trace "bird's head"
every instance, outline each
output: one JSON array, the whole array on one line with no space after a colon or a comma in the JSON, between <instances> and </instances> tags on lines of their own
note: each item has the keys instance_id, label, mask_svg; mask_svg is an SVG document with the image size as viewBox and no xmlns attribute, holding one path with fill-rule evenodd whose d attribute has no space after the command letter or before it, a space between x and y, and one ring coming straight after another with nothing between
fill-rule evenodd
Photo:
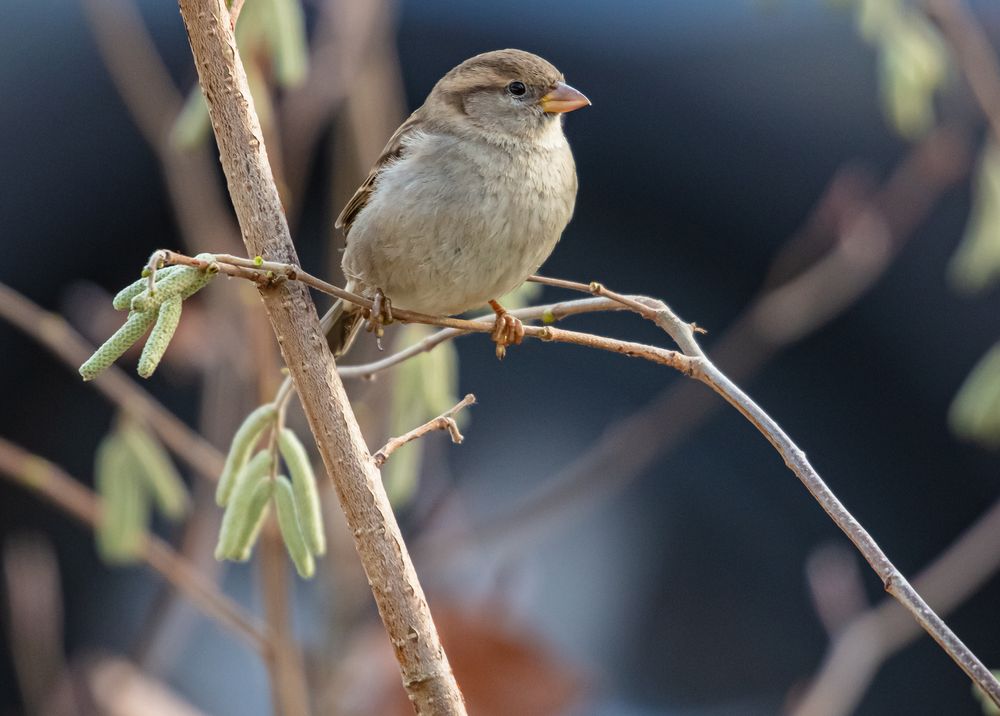
<instances>
[{"instance_id":1,"label":"bird's head","mask_svg":"<svg viewBox=\"0 0 1000 716\"><path fill-rule=\"evenodd\" d=\"M435 85L428 102L440 102L465 115L478 130L505 137L528 138L540 136L557 123L563 114L591 104L586 96L565 83L563 74L541 57L521 50L507 49L482 54L472 57L451 70Z\"/></svg>"}]
</instances>

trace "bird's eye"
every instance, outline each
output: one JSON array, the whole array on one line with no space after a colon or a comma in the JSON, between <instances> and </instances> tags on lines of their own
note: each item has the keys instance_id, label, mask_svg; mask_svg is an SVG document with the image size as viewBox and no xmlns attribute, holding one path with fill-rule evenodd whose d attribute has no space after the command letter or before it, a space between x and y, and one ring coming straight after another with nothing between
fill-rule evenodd
<instances>
[{"instance_id":1,"label":"bird's eye","mask_svg":"<svg viewBox=\"0 0 1000 716\"><path fill-rule=\"evenodd\" d=\"M526 92L526 88L525 84L519 81L515 81L508 84L506 90L512 95L518 97L523 96Z\"/></svg>"}]
</instances>

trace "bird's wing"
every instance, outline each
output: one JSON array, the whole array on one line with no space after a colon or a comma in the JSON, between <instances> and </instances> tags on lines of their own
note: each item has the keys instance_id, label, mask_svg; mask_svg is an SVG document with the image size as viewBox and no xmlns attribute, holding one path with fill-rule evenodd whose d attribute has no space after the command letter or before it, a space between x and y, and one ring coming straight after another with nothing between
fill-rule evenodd
<instances>
[{"instance_id":1,"label":"bird's wing","mask_svg":"<svg viewBox=\"0 0 1000 716\"><path fill-rule=\"evenodd\" d=\"M366 178L346 205L335 222L335 228L343 228L345 235L349 233L353 221L366 204L373 191L375 183L380 172L387 164L401 156L405 137L420 128L422 121L422 112L418 109L399 127L389 140L378 159L374 164Z\"/></svg>"}]
</instances>

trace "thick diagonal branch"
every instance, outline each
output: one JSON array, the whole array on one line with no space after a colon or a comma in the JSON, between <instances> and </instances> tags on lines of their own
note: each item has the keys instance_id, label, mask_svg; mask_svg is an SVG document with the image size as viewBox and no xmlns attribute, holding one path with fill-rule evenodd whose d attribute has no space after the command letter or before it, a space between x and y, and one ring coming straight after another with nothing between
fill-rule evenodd
<instances>
[{"instance_id":1,"label":"thick diagonal branch","mask_svg":"<svg viewBox=\"0 0 1000 716\"><path fill-rule=\"evenodd\" d=\"M323 461L332 479L385 626L397 656L405 686L418 714L465 714L464 702L442 647L425 598L382 485L381 476L369 454L320 327L315 308L305 286L296 282L281 282L260 292ZM297 265L297 258L262 139L261 130L223 0L180 0L180 6L210 114L230 192L249 255Z\"/></svg>"}]
</instances>

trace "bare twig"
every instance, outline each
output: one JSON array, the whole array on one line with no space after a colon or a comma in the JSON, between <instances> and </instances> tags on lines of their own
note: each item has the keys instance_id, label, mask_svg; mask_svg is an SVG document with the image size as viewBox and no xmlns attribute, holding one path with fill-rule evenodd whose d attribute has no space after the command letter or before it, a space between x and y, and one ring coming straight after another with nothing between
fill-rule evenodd
<instances>
[{"instance_id":1,"label":"bare twig","mask_svg":"<svg viewBox=\"0 0 1000 716\"><path fill-rule=\"evenodd\" d=\"M464 704L378 472L369 454L324 340L310 295L303 285L285 281L259 291L323 460L332 479L398 661L405 687L419 714L465 714ZM223 167L248 254L296 264L295 251L261 135L260 126L223 0L180 0L180 6L215 133Z\"/></svg>"},{"instance_id":2,"label":"bare twig","mask_svg":"<svg viewBox=\"0 0 1000 716\"><path fill-rule=\"evenodd\" d=\"M1000 683L992 674L931 608L892 563L874 540L834 494L807 460L805 453L793 442L776 422L713 364L707 357L700 355L692 358L690 375L710 387L754 425L782 457L786 465L799 479L828 515L850 540L881 579L886 591L895 598L956 663L996 704L1000 707ZM677 319L670 325L690 334L685 340L695 341L694 332L689 325ZM669 311L665 304L660 310Z\"/></svg>"},{"instance_id":3,"label":"bare twig","mask_svg":"<svg viewBox=\"0 0 1000 716\"><path fill-rule=\"evenodd\" d=\"M166 264L181 264L204 269L216 265L221 273L254 281L263 290L279 287L287 281L300 282L308 286L366 308L372 308L372 300L352 293L315 277L291 263L267 261L260 262L236 257L216 256L215 262L195 258L163 249L160 253ZM562 329L546 326L525 326L525 335L539 340L573 344L644 359L673 368L690 375L690 356L654 346ZM678 343L691 341L695 328L682 322L661 301L643 297L626 297L606 291L604 303L578 304L576 313L591 310L608 310L609 304L620 304L623 309L634 310L623 300L643 302L641 315L655 322L674 337ZM393 308L393 319L403 322L442 326L457 329L461 333L491 333L495 327L492 321L473 320L433 315ZM592 292L588 285L565 281L565 285L582 287L585 292Z\"/></svg>"},{"instance_id":4,"label":"bare twig","mask_svg":"<svg viewBox=\"0 0 1000 716\"><path fill-rule=\"evenodd\" d=\"M224 457L219 451L166 409L147 392L128 377L125 372L113 365L92 383L101 394L124 411L148 425L179 458L207 479L215 480L222 471ZM94 352L94 348L58 315L47 312L4 284L0 284L0 316L43 345L74 371Z\"/></svg>"},{"instance_id":5,"label":"bare twig","mask_svg":"<svg viewBox=\"0 0 1000 716\"><path fill-rule=\"evenodd\" d=\"M186 561L177 555L167 543L153 535L147 533L141 552L141 558L151 567L158 572L205 614L243 638L260 653L266 655L269 649L268 637L249 615L227 597L218 591L215 585L205 580L199 572ZM93 528L98 525L101 514L101 502L92 492L55 465L0 438L0 471L13 481L33 491L81 522Z\"/></svg>"},{"instance_id":6,"label":"bare twig","mask_svg":"<svg viewBox=\"0 0 1000 716\"><path fill-rule=\"evenodd\" d=\"M453 416L466 407L477 403L474 394L467 394L461 401L447 411L418 427L400 436L391 439L372 456L377 466L381 467L398 448L431 432L439 430L447 430L453 443L460 444L464 439Z\"/></svg>"},{"instance_id":7,"label":"bare twig","mask_svg":"<svg viewBox=\"0 0 1000 716\"><path fill-rule=\"evenodd\" d=\"M888 599L853 619L832 642L820 669L793 711L795 716L844 716L853 712L881 666L888 658L916 639L922 633L917 625L895 601ZM1000 502L997 502L913 580L914 586L940 614L947 614L985 583L1000 566Z\"/></svg>"},{"instance_id":8,"label":"bare twig","mask_svg":"<svg viewBox=\"0 0 1000 716\"><path fill-rule=\"evenodd\" d=\"M468 335L469 331L452 328L445 328L404 349L379 360L370 363L346 366L338 366L338 372L343 379L368 379L421 353L429 351L441 343L459 336ZM542 320L547 323L553 323L569 316L595 312L627 310L623 304L606 298L591 298L574 300L512 310L508 313L524 321ZM476 323L485 323L494 321L495 314L491 312L472 319ZM648 300L640 296L631 296L637 300Z\"/></svg>"}]
</instances>

